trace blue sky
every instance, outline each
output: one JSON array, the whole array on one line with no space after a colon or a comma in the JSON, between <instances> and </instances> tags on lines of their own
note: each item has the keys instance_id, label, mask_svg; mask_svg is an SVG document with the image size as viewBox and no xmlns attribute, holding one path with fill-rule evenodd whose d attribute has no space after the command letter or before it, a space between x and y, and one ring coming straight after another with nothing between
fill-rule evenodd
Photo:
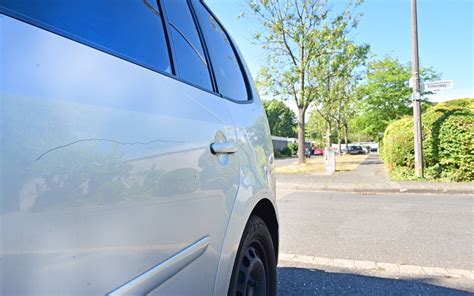
<instances>
[{"instance_id":1,"label":"blue sky","mask_svg":"<svg viewBox=\"0 0 474 296\"><path fill-rule=\"evenodd\" d=\"M462 97L474 97L474 36L474 0L418 0L418 22L420 62L422 66L431 66L442 75L442 79L454 80L454 88L440 93L432 97L433 102ZM371 44L371 51L379 57L389 54L398 58L403 62L411 61L411 37L410 0L366 0L360 9L363 15L360 25L353 35L355 42ZM251 32L256 32L259 26L258 22L246 18L236 19L240 12L246 10L245 0L206 0L208 4L236 41L255 77L263 61L263 52L258 45L252 44ZM335 7L343 7L347 1L333 0Z\"/></svg>"}]
</instances>

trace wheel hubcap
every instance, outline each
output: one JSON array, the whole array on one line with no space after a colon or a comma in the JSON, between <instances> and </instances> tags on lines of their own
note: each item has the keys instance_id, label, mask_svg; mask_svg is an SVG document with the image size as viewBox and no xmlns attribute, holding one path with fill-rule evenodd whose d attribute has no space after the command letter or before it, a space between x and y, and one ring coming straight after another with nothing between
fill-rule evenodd
<instances>
[{"instance_id":1,"label":"wheel hubcap","mask_svg":"<svg viewBox=\"0 0 474 296\"><path fill-rule=\"evenodd\" d=\"M244 253L240 267L238 279L237 283L236 296L263 296L267 294L267 285L266 276L265 265L261 258L259 253L254 246L249 246Z\"/></svg>"}]
</instances>

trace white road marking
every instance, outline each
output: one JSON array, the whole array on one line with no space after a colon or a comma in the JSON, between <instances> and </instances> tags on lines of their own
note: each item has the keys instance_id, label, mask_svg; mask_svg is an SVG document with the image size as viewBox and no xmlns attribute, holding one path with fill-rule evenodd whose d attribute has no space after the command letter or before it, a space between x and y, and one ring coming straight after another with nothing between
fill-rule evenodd
<instances>
[{"instance_id":1,"label":"white road marking","mask_svg":"<svg viewBox=\"0 0 474 296\"><path fill-rule=\"evenodd\" d=\"M279 261L284 262L310 264L315 266L340 268L352 270L379 271L380 272L394 273L404 275L441 276L459 278L466 278L474 280L474 270L458 269L435 267L430 267L411 265L400 264L380 262L360 260L336 259L294 254L284 254L279 254Z\"/></svg>"}]
</instances>

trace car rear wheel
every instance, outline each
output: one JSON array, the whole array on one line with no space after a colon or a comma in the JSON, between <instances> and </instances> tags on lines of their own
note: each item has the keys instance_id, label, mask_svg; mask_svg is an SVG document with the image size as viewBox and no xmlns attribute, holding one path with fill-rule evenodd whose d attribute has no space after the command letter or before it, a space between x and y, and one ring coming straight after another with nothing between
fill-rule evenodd
<instances>
[{"instance_id":1,"label":"car rear wheel","mask_svg":"<svg viewBox=\"0 0 474 296\"><path fill-rule=\"evenodd\" d=\"M237 296L265 296L276 295L276 259L274 247L270 233L266 224L259 216L251 216L245 228L239 247L234 265L228 293L228 295Z\"/></svg>"}]
</instances>

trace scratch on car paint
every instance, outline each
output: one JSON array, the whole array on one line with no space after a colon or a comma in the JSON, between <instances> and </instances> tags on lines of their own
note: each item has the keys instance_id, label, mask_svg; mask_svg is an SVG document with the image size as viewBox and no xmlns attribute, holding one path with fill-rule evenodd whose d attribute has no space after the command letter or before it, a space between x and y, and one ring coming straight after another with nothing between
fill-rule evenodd
<instances>
[{"instance_id":1,"label":"scratch on car paint","mask_svg":"<svg viewBox=\"0 0 474 296\"><path fill-rule=\"evenodd\" d=\"M68 147L81 142L98 141L103 141L115 143L122 145L147 145L152 144L157 142L172 143L185 143L181 141L165 140L163 140L159 139L146 142L134 141L136 142L123 142L115 140L102 138L90 138L88 139L82 139L63 145L52 148L43 153L36 158L36 161L38 161L49 153L59 149Z\"/></svg>"}]
</instances>

